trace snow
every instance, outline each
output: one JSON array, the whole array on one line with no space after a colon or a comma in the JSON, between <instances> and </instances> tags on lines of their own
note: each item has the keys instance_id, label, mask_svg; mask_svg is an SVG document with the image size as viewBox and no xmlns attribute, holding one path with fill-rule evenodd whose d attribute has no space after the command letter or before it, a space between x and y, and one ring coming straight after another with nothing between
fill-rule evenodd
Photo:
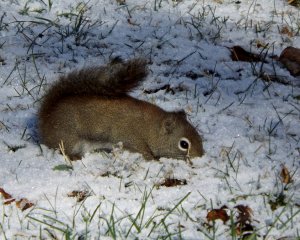
<instances>
[{"instance_id":1,"label":"snow","mask_svg":"<svg viewBox=\"0 0 300 240\"><path fill-rule=\"evenodd\" d=\"M300 172L300 133L299 78L292 77L284 67L270 56L279 54L287 46L300 47L300 35L290 36L279 33L279 29L285 26L295 29L299 28L299 9L293 7L283 0L239 1L199 1L193 0L171 1L147 1L127 0L125 5L120 5L114 0L94 0L82 2L78 1L53 1L51 8L48 1L1 0L0 5L0 58L5 61L0 68L0 187L17 199L27 198L34 206L22 211L13 204L5 205L3 197L0 209L0 236L5 239L32 239L41 235L45 240L53 234L62 240L64 233L56 228L69 229L73 238L87 235L87 239L110 238L127 238L151 239L171 235L171 238L194 239L231 239L230 221L225 224L219 220L209 229L206 215L213 208L219 208L225 205L234 212L234 207L241 204L250 207L253 212L252 224L259 238L276 239L282 237L299 238L300 226ZM89 153L80 161L69 163L58 152L37 143L36 114L45 89L61 74L87 66L104 64L117 55L125 60L138 56L144 56L150 60L150 73L143 85L132 92L132 96L151 102L169 111L184 109L188 114L189 119L203 137L205 153L204 157L193 159L193 165L174 159L161 159L157 161L145 161L140 154L127 152L117 147L112 154ZM259 54L263 50L257 47L258 42L269 46L266 63L233 62L230 57L230 47L237 45ZM61 17L60 13L76 13L85 7L88 20L80 28L77 36L67 34L74 26L76 18ZM261 70L266 73L280 76L292 82L288 85L265 82L255 74ZM158 185L168 178L187 180L187 185L168 187ZM289 170L293 181L284 188L280 175L283 165ZM67 196L73 191L87 191L90 195L82 202L76 202L76 198ZM269 202L274 201L281 193L285 194L286 203L273 211ZM169 83L175 94L161 90L148 95L142 90L159 89ZM139 232L135 227L130 228L136 216L142 226ZM113 220L116 227L116 237L110 232ZM58 166L71 165L72 169L57 170ZM193 73L197 76L194 81L187 73ZM28 14L20 14L27 6L29 10ZM96 211L95 217L90 221L86 220ZM163 218L165 225L158 225ZM44 8L42 12L35 11Z\"/></svg>"}]
</instances>

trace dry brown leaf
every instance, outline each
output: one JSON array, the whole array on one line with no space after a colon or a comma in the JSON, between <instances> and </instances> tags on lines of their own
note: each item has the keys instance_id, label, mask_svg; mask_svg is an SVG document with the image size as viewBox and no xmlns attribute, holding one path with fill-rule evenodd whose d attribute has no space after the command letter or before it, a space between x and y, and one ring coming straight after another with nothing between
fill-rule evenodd
<instances>
[{"instance_id":1,"label":"dry brown leaf","mask_svg":"<svg viewBox=\"0 0 300 240\"><path fill-rule=\"evenodd\" d=\"M253 212L251 208L247 206L243 205L238 205L234 207L237 211L237 214L235 218L234 216L234 224L236 231L237 235L241 236L242 238L240 239L245 239L243 238L249 236L254 233L252 232L256 229L252 226L252 218ZM206 217L208 222L217 220L221 220L225 224L230 218L227 213L228 207L224 206L219 209L213 209L209 211ZM212 227L209 225L208 223L208 227Z\"/></svg>"},{"instance_id":2,"label":"dry brown leaf","mask_svg":"<svg viewBox=\"0 0 300 240\"><path fill-rule=\"evenodd\" d=\"M15 201L15 199L8 193L2 188L0 188L0 193L3 197L5 201L4 200L4 205L8 205Z\"/></svg>"},{"instance_id":3,"label":"dry brown leaf","mask_svg":"<svg viewBox=\"0 0 300 240\"><path fill-rule=\"evenodd\" d=\"M262 61L261 57L259 55L252 53L249 52L243 49L243 48L239 46L235 46L231 48L230 47L231 53L231 59L234 61L238 61L253 62L257 62Z\"/></svg>"},{"instance_id":4,"label":"dry brown leaf","mask_svg":"<svg viewBox=\"0 0 300 240\"><path fill-rule=\"evenodd\" d=\"M290 47L286 47L282 52L279 58L279 60L289 71L293 76L300 76L300 49L298 48Z\"/></svg>"},{"instance_id":5,"label":"dry brown leaf","mask_svg":"<svg viewBox=\"0 0 300 240\"><path fill-rule=\"evenodd\" d=\"M289 171L283 164L282 169L280 174L282 182L286 184L292 183L293 180L292 179Z\"/></svg>"},{"instance_id":6,"label":"dry brown leaf","mask_svg":"<svg viewBox=\"0 0 300 240\"><path fill-rule=\"evenodd\" d=\"M8 193L2 188L0 188L0 192L5 200L10 199L12 199L12 196Z\"/></svg>"},{"instance_id":7,"label":"dry brown leaf","mask_svg":"<svg viewBox=\"0 0 300 240\"><path fill-rule=\"evenodd\" d=\"M293 37L294 35L291 30L288 26L285 26L281 28L280 33L283 34L284 34L290 37Z\"/></svg>"},{"instance_id":8,"label":"dry brown leaf","mask_svg":"<svg viewBox=\"0 0 300 240\"><path fill-rule=\"evenodd\" d=\"M84 200L91 195L86 191L73 191L67 194L68 197L75 197L78 203L79 202L80 202Z\"/></svg>"},{"instance_id":9,"label":"dry brown leaf","mask_svg":"<svg viewBox=\"0 0 300 240\"><path fill-rule=\"evenodd\" d=\"M4 201L4 205L9 205L14 202L15 202L15 199L13 198L11 199L9 199Z\"/></svg>"},{"instance_id":10,"label":"dry brown leaf","mask_svg":"<svg viewBox=\"0 0 300 240\"><path fill-rule=\"evenodd\" d=\"M16 206L23 211L24 211L29 208L35 205L27 199L25 198L23 198L17 201L16 202Z\"/></svg>"},{"instance_id":11,"label":"dry brown leaf","mask_svg":"<svg viewBox=\"0 0 300 240\"><path fill-rule=\"evenodd\" d=\"M208 213L206 217L208 221L222 220L224 224L225 223L229 220L229 217L225 209L225 207L223 207L219 209L213 209L210 211Z\"/></svg>"},{"instance_id":12,"label":"dry brown leaf","mask_svg":"<svg viewBox=\"0 0 300 240\"><path fill-rule=\"evenodd\" d=\"M184 178L183 180L172 178L167 178L161 183L156 185L158 186L173 187L180 185L187 185L187 182Z\"/></svg>"},{"instance_id":13,"label":"dry brown leaf","mask_svg":"<svg viewBox=\"0 0 300 240\"><path fill-rule=\"evenodd\" d=\"M19 199L21 200L16 201L16 199L14 198L2 188L0 188L0 192L5 200L4 203L6 205L8 205L12 203L12 202L16 202L16 206L23 211L35 205L25 198Z\"/></svg>"},{"instance_id":14,"label":"dry brown leaf","mask_svg":"<svg viewBox=\"0 0 300 240\"><path fill-rule=\"evenodd\" d=\"M289 4L296 7L300 7L300 4L298 0L289 0L287 1L288 3Z\"/></svg>"},{"instance_id":15,"label":"dry brown leaf","mask_svg":"<svg viewBox=\"0 0 300 240\"><path fill-rule=\"evenodd\" d=\"M243 205L238 205L234 207L238 210L238 213L237 220L239 224L244 225L245 225L251 222L253 213L252 209L250 207Z\"/></svg>"},{"instance_id":16,"label":"dry brown leaf","mask_svg":"<svg viewBox=\"0 0 300 240\"><path fill-rule=\"evenodd\" d=\"M254 229L254 228L251 224L252 220L253 210L249 207L245 205L238 205L234 207L237 209L238 213L236 225L236 231L238 235L243 236L247 236L247 235L252 233Z\"/></svg>"},{"instance_id":17,"label":"dry brown leaf","mask_svg":"<svg viewBox=\"0 0 300 240\"><path fill-rule=\"evenodd\" d=\"M254 227L250 224L241 225L237 224L236 229L236 231L237 235L242 236L244 237L242 238L240 239L245 239L243 238L248 236L252 234L254 230ZM244 238L246 239L248 238Z\"/></svg>"}]
</instances>

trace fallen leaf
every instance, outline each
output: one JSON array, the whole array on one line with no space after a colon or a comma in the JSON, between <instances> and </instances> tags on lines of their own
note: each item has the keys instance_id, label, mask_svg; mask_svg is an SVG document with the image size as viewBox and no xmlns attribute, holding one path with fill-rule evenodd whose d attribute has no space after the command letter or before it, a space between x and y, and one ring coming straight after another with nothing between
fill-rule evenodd
<instances>
[{"instance_id":1,"label":"fallen leaf","mask_svg":"<svg viewBox=\"0 0 300 240\"><path fill-rule=\"evenodd\" d=\"M251 236L254 232L255 228L251 225L253 212L251 208L247 206L243 205L238 205L234 207L237 210L238 214L233 216L234 217L233 222L236 232L237 235L242 237L239 239L246 239L247 236ZM212 221L221 220L225 224L230 218L227 213L228 208L225 205L219 209L213 209L209 211L206 217L208 222ZM212 227L209 223L207 225L209 228Z\"/></svg>"},{"instance_id":2,"label":"fallen leaf","mask_svg":"<svg viewBox=\"0 0 300 240\"><path fill-rule=\"evenodd\" d=\"M4 199L4 205L8 205L15 201L15 198L14 198L2 188L0 188L0 192Z\"/></svg>"},{"instance_id":3,"label":"fallen leaf","mask_svg":"<svg viewBox=\"0 0 300 240\"><path fill-rule=\"evenodd\" d=\"M229 220L229 217L225 209L227 208L223 207L219 209L213 209L209 211L206 217L208 221L222 220L224 224L225 223Z\"/></svg>"},{"instance_id":4,"label":"fallen leaf","mask_svg":"<svg viewBox=\"0 0 300 240\"><path fill-rule=\"evenodd\" d=\"M30 202L25 198L19 199L21 200L16 201L16 199L14 198L9 194L2 188L0 188L0 193L1 193L3 197L6 201L4 201L4 205L8 205L12 203L12 202L16 202L16 206L23 211L33 206L34 204Z\"/></svg>"},{"instance_id":5,"label":"fallen leaf","mask_svg":"<svg viewBox=\"0 0 300 240\"><path fill-rule=\"evenodd\" d=\"M252 210L250 207L243 205L238 205L234 207L238 210L238 213L237 220L239 224L244 225L250 223L252 220L253 211Z\"/></svg>"},{"instance_id":6,"label":"fallen leaf","mask_svg":"<svg viewBox=\"0 0 300 240\"><path fill-rule=\"evenodd\" d=\"M253 62L257 62L262 61L261 57L257 54L251 53L243 49L243 48L239 46L235 46L231 48L230 47L231 53L231 59L234 61L238 61Z\"/></svg>"},{"instance_id":7,"label":"fallen leaf","mask_svg":"<svg viewBox=\"0 0 300 240\"><path fill-rule=\"evenodd\" d=\"M237 220L235 224L236 228L236 231L239 236L247 237L247 236L252 234L254 230L254 227L251 225L253 212L251 208L245 205L238 205L234 207L238 211Z\"/></svg>"},{"instance_id":8,"label":"fallen leaf","mask_svg":"<svg viewBox=\"0 0 300 240\"><path fill-rule=\"evenodd\" d=\"M0 192L5 200L10 199L13 197L2 188L0 188Z\"/></svg>"},{"instance_id":9,"label":"fallen leaf","mask_svg":"<svg viewBox=\"0 0 300 240\"><path fill-rule=\"evenodd\" d=\"M13 198L11 199L9 199L4 201L4 205L9 205L14 202L15 202L15 199Z\"/></svg>"},{"instance_id":10,"label":"fallen leaf","mask_svg":"<svg viewBox=\"0 0 300 240\"><path fill-rule=\"evenodd\" d=\"M180 185L187 185L187 182L184 178L183 180L172 178L166 178L163 182L157 185L158 186L172 187Z\"/></svg>"},{"instance_id":11,"label":"fallen leaf","mask_svg":"<svg viewBox=\"0 0 300 240\"><path fill-rule=\"evenodd\" d=\"M290 37L293 37L294 35L291 30L288 26L285 26L281 28L280 33L283 34L284 34Z\"/></svg>"},{"instance_id":12,"label":"fallen leaf","mask_svg":"<svg viewBox=\"0 0 300 240\"><path fill-rule=\"evenodd\" d=\"M246 237L252 234L254 230L254 228L251 224L247 224L243 225L238 224L236 227L236 231L237 235L241 236ZM243 237L242 239L244 239Z\"/></svg>"},{"instance_id":13,"label":"fallen leaf","mask_svg":"<svg viewBox=\"0 0 300 240\"><path fill-rule=\"evenodd\" d=\"M268 200L270 201L268 202L270 205L271 210L274 211L280 207L285 206L286 206L287 202L286 204L286 197L284 193L280 193L278 196L277 195L275 199Z\"/></svg>"},{"instance_id":14,"label":"fallen leaf","mask_svg":"<svg viewBox=\"0 0 300 240\"><path fill-rule=\"evenodd\" d=\"M279 60L289 71L293 76L300 76L300 49L292 47L286 47L282 52L279 58Z\"/></svg>"},{"instance_id":15,"label":"fallen leaf","mask_svg":"<svg viewBox=\"0 0 300 240\"><path fill-rule=\"evenodd\" d=\"M283 164L282 169L280 174L282 182L286 184L292 183L293 180L292 179L290 175L290 173L288 169L287 169Z\"/></svg>"},{"instance_id":16,"label":"fallen leaf","mask_svg":"<svg viewBox=\"0 0 300 240\"><path fill-rule=\"evenodd\" d=\"M28 200L29 199L23 198L17 201L16 202L16 206L23 211L24 211L29 208L35 205Z\"/></svg>"},{"instance_id":17,"label":"fallen leaf","mask_svg":"<svg viewBox=\"0 0 300 240\"><path fill-rule=\"evenodd\" d=\"M297 0L288 0L288 4L289 4L296 7L300 7L300 2Z\"/></svg>"},{"instance_id":18,"label":"fallen leaf","mask_svg":"<svg viewBox=\"0 0 300 240\"><path fill-rule=\"evenodd\" d=\"M76 197L77 202L81 202L82 201L91 195L86 191L73 191L67 194L68 197Z\"/></svg>"}]
</instances>

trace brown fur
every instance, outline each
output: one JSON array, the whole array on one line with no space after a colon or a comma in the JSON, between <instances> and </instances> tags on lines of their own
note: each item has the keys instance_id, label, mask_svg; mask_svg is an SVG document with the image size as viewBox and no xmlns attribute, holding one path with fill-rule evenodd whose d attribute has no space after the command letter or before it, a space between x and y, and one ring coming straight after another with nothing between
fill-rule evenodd
<instances>
[{"instance_id":1,"label":"brown fur","mask_svg":"<svg viewBox=\"0 0 300 240\"><path fill-rule=\"evenodd\" d=\"M59 79L49 90L43 99L39 113L39 126L42 142L52 148L58 148L59 143L63 141L66 154L73 158L81 158L85 152L94 149L110 149L119 142L123 142L124 148L134 152L141 152L146 159L157 159L161 157L184 158L188 156L194 157L203 155L202 141L197 132L187 120L184 112L167 112L152 104L130 97L127 93L141 82L147 75L145 60L134 59L125 63L118 63L96 68L90 68L79 71L75 71L66 76ZM182 137L189 139L191 146L189 151L183 151L178 148L178 143Z\"/></svg>"}]
</instances>

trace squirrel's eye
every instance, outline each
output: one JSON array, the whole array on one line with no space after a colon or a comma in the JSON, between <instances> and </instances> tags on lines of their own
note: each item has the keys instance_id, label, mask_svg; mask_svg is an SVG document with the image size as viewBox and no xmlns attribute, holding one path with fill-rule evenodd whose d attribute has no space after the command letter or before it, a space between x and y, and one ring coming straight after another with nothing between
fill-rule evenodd
<instances>
[{"instance_id":1,"label":"squirrel's eye","mask_svg":"<svg viewBox=\"0 0 300 240\"><path fill-rule=\"evenodd\" d=\"M188 151L190 149L191 145L190 141L186 138L181 138L178 143L178 148L182 151Z\"/></svg>"}]
</instances>

